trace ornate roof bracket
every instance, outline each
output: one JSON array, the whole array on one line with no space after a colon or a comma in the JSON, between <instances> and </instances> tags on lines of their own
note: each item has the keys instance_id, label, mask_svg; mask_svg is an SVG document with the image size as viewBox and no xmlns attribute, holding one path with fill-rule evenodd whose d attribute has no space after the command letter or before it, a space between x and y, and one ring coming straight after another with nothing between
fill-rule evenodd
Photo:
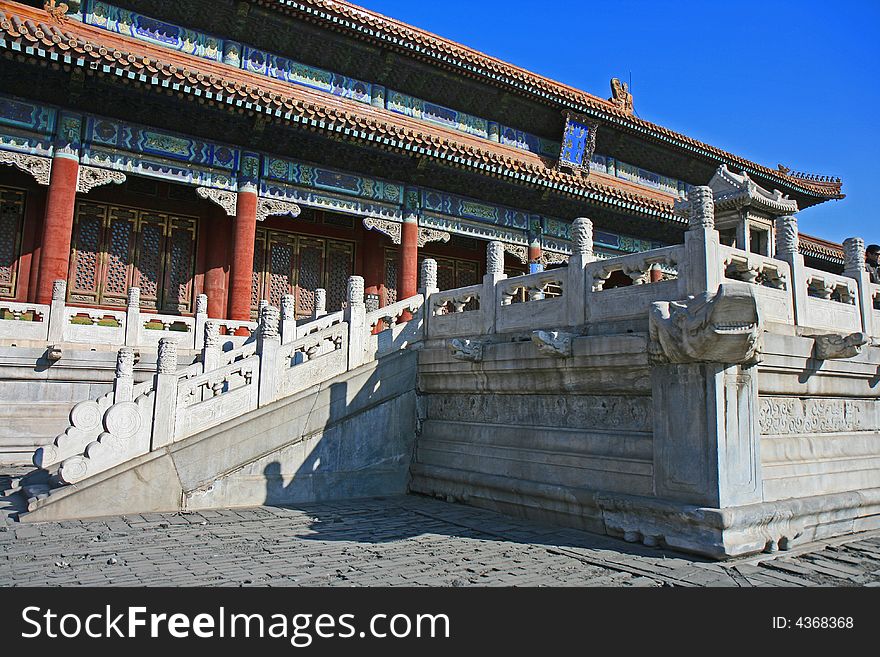
<instances>
[{"instance_id":1,"label":"ornate roof bracket","mask_svg":"<svg viewBox=\"0 0 880 657\"><path fill-rule=\"evenodd\" d=\"M85 194L97 187L109 184L121 184L127 180L125 173L108 169L94 167L81 165L78 171L77 188L77 192Z\"/></svg>"},{"instance_id":2,"label":"ornate roof bracket","mask_svg":"<svg viewBox=\"0 0 880 657\"><path fill-rule=\"evenodd\" d=\"M228 216L235 216L237 205L237 192L213 188L199 187L196 190L197 195L202 198L210 201L221 207L225 211Z\"/></svg>"},{"instance_id":3,"label":"ornate roof bracket","mask_svg":"<svg viewBox=\"0 0 880 657\"><path fill-rule=\"evenodd\" d=\"M545 251L542 251L540 262L545 266L556 264L562 264L568 262L568 254Z\"/></svg>"},{"instance_id":4,"label":"ornate roof bracket","mask_svg":"<svg viewBox=\"0 0 880 657\"><path fill-rule=\"evenodd\" d=\"M528 264L528 251L527 246L504 243L504 251L514 256L523 264Z\"/></svg>"},{"instance_id":5,"label":"ornate roof bracket","mask_svg":"<svg viewBox=\"0 0 880 657\"><path fill-rule=\"evenodd\" d=\"M386 235L391 238L393 244L401 245L402 223L369 217L363 218L363 226L369 230L375 230Z\"/></svg>"},{"instance_id":6,"label":"ornate roof bracket","mask_svg":"<svg viewBox=\"0 0 880 657\"><path fill-rule=\"evenodd\" d=\"M0 164L5 164L13 166L29 174L35 179L38 184L45 185L49 185L51 174L52 161L51 158L21 153L17 153L5 151L0 151Z\"/></svg>"},{"instance_id":7,"label":"ornate roof bracket","mask_svg":"<svg viewBox=\"0 0 880 657\"><path fill-rule=\"evenodd\" d=\"M451 234L447 232L428 228L419 227L418 238L417 244L419 248L423 247L430 242L441 242L448 243L451 238Z\"/></svg>"},{"instance_id":8,"label":"ornate roof bracket","mask_svg":"<svg viewBox=\"0 0 880 657\"><path fill-rule=\"evenodd\" d=\"M296 217L300 215L301 211L300 207L296 203L274 199L266 198L259 198L257 206L257 220L262 221L271 216L277 216L288 215L292 217Z\"/></svg>"}]
</instances>

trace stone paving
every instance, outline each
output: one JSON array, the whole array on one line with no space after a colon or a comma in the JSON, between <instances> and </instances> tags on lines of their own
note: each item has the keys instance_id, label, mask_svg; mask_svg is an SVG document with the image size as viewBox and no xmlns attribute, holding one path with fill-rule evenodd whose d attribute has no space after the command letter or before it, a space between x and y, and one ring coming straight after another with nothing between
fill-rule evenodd
<instances>
[{"instance_id":1,"label":"stone paving","mask_svg":"<svg viewBox=\"0 0 880 657\"><path fill-rule=\"evenodd\" d=\"M307 505L297 508L265 507L183 513L132 515L95 520L37 524L13 522L10 500L0 499L4 520L0 525L0 586L369 586L740 586L880 586L880 531L826 541L792 551L721 564L579 531L551 527L465 506L414 496Z\"/></svg>"}]
</instances>

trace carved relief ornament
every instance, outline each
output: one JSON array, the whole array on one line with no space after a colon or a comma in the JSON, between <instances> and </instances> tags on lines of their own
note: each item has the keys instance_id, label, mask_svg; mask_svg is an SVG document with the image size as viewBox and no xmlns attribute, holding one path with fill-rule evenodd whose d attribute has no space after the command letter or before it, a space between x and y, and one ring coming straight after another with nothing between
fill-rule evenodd
<instances>
[{"instance_id":1,"label":"carved relief ornament","mask_svg":"<svg viewBox=\"0 0 880 657\"><path fill-rule=\"evenodd\" d=\"M38 184L45 185L49 185L51 174L52 161L50 158L21 153L16 153L4 151L0 151L0 164L5 164L14 166L32 176Z\"/></svg>"},{"instance_id":2,"label":"carved relief ornament","mask_svg":"<svg viewBox=\"0 0 880 657\"><path fill-rule=\"evenodd\" d=\"M233 191L210 188L200 187L196 189L197 195L202 198L211 201L222 208L228 216L235 216L237 205L237 193Z\"/></svg>"},{"instance_id":3,"label":"carved relief ornament","mask_svg":"<svg viewBox=\"0 0 880 657\"><path fill-rule=\"evenodd\" d=\"M77 187L77 192L85 194L97 187L109 184L120 184L126 181L126 175L122 172L101 168L80 165L78 172Z\"/></svg>"}]
</instances>

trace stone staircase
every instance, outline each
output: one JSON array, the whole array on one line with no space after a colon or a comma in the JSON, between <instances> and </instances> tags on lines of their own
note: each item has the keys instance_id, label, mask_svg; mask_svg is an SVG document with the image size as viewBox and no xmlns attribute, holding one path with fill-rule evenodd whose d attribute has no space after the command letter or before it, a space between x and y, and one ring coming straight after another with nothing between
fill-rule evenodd
<instances>
[{"instance_id":1,"label":"stone staircase","mask_svg":"<svg viewBox=\"0 0 880 657\"><path fill-rule=\"evenodd\" d=\"M358 479L370 494L403 493L415 429L415 355L398 353L422 338L422 293L368 314L364 303L363 278L350 278L346 309L296 325L291 298L284 298L281 309L262 303L258 329L249 336L220 335L230 322L210 320L204 321L204 344L196 363L179 368L175 338L160 338L155 376L135 385L133 375L135 353L131 347L119 348L112 391L73 406L66 429L34 451L33 460L37 470L8 485L9 491L27 500L27 512L20 513L20 521L54 520L151 511L261 504L270 499L323 499L334 487L356 493ZM396 427L396 440L388 441L388 427ZM295 477L296 486L283 485Z\"/></svg>"}]
</instances>

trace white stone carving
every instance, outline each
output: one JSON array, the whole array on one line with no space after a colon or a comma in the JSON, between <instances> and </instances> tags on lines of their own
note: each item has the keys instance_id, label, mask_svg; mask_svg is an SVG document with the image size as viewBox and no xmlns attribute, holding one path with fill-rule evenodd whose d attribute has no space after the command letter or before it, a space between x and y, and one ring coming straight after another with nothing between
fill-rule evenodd
<instances>
[{"instance_id":1,"label":"white stone carving","mask_svg":"<svg viewBox=\"0 0 880 657\"><path fill-rule=\"evenodd\" d=\"M705 293L677 302L655 302L649 314L649 331L648 356L652 364L705 362L750 364L758 361L763 347L763 324L753 286L743 283L725 283L720 286L716 294Z\"/></svg>"},{"instance_id":2,"label":"white stone carving","mask_svg":"<svg viewBox=\"0 0 880 657\"><path fill-rule=\"evenodd\" d=\"M237 192L212 188L198 187L196 190L197 195L202 198L211 201L222 208L229 216L236 216L237 212Z\"/></svg>"},{"instance_id":3,"label":"white stone carving","mask_svg":"<svg viewBox=\"0 0 880 657\"><path fill-rule=\"evenodd\" d=\"M275 216L288 215L292 217L296 217L300 215L301 211L300 206L292 202L261 197L258 201L256 219L261 222L270 216Z\"/></svg>"},{"instance_id":4,"label":"white stone carving","mask_svg":"<svg viewBox=\"0 0 880 657\"><path fill-rule=\"evenodd\" d=\"M364 304L364 279L360 276L352 276L348 278L347 291L347 300L350 306L360 305Z\"/></svg>"},{"instance_id":5,"label":"white stone carving","mask_svg":"<svg viewBox=\"0 0 880 657\"><path fill-rule=\"evenodd\" d=\"M876 402L869 400L826 399L775 397L761 397L760 402L759 426L761 435L786 435L804 433L811 434L861 431L874 429L873 421L876 411Z\"/></svg>"},{"instance_id":6,"label":"white stone carving","mask_svg":"<svg viewBox=\"0 0 880 657\"><path fill-rule=\"evenodd\" d=\"M797 218L794 216L788 215L777 217L775 221L776 235L776 257L782 259L785 255L792 254L796 254L798 251L799 239Z\"/></svg>"},{"instance_id":7,"label":"white stone carving","mask_svg":"<svg viewBox=\"0 0 880 657\"><path fill-rule=\"evenodd\" d=\"M196 298L195 310L195 314L207 314L208 310L208 298L206 294L199 294Z\"/></svg>"},{"instance_id":8,"label":"white stone carving","mask_svg":"<svg viewBox=\"0 0 880 657\"><path fill-rule=\"evenodd\" d=\"M296 300L295 295L290 294L282 295L281 304L281 319L287 321L295 319L295 302Z\"/></svg>"},{"instance_id":9,"label":"white stone carving","mask_svg":"<svg viewBox=\"0 0 880 657\"><path fill-rule=\"evenodd\" d=\"M688 196L690 204L688 219L690 229L707 228L714 228L714 201L712 188L708 186L695 186L691 188Z\"/></svg>"},{"instance_id":10,"label":"white stone carving","mask_svg":"<svg viewBox=\"0 0 880 657\"><path fill-rule=\"evenodd\" d=\"M121 172L102 168L80 165L78 169L77 192L85 194L97 187L109 184L121 184L126 181L126 175Z\"/></svg>"},{"instance_id":11,"label":"white stone carving","mask_svg":"<svg viewBox=\"0 0 880 657\"><path fill-rule=\"evenodd\" d=\"M51 158L27 154L4 151L0 151L0 164L5 164L14 166L29 174L41 185L49 185L51 176L52 161Z\"/></svg>"},{"instance_id":12,"label":"white stone carving","mask_svg":"<svg viewBox=\"0 0 880 657\"><path fill-rule=\"evenodd\" d=\"M814 347L813 352L814 358L820 360L843 359L851 358L860 354L863 346L869 343L869 337L861 331L847 335L829 334L806 336L814 338Z\"/></svg>"},{"instance_id":13,"label":"white stone carving","mask_svg":"<svg viewBox=\"0 0 880 657\"><path fill-rule=\"evenodd\" d=\"M437 289L438 283L438 272L436 259L427 258L422 261L420 276L421 280L421 287L426 290L431 289Z\"/></svg>"},{"instance_id":14,"label":"white stone carving","mask_svg":"<svg viewBox=\"0 0 880 657\"><path fill-rule=\"evenodd\" d=\"M491 394L457 393L439 394L433 393L427 396L427 418L437 420L458 420L462 418L478 418L481 423L515 426L529 426L565 428L604 427L623 430L648 432L652 430L653 412L652 399L648 396L598 395L568 394Z\"/></svg>"},{"instance_id":15,"label":"white stone carving","mask_svg":"<svg viewBox=\"0 0 880 657\"><path fill-rule=\"evenodd\" d=\"M862 273L865 269L865 244L863 239L856 237L845 239L843 243L845 262L844 271L848 273Z\"/></svg>"},{"instance_id":16,"label":"white stone carving","mask_svg":"<svg viewBox=\"0 0 880 657\"><path fill-rule=\"evenodd\" d=\"M317 314L326 312L326 290L323 288L317 288L314 295L315 313Z\"/></svg>"},{"instance_id":17,"label":"white stone carving","mask_svg":"<svg viewBox=\"0 0 880 657\"><path fill-rule=\"evenodd\" d=\"M539 352L545 355L556 357L567 357L571 355L573 334L560 331L543 331L540 330L531 332L531 339Z\"/></svg>"},{"instance_id":18,"label":"white stone carving","mask_svg":"<svg viewBox=\"0 0 880 657\"><path fill-rule=\"evenodd\" d=\"M261 308L259 329L261 335L264 340L277 340L279 336L279 325L280 313L277 307L268 304Z\"/></svg>"},{"instance_id":19,"label":"white stone carving","mask_svg":"<svg viewBox=\"0 0 880 657\"><path fill-rule=\"evenodd\" d=\"M571 235L573 250L573 254L581 254L587 256L592 256L594 252L593 229L593 223L589 218L583 217L578 217L572 222L571 229Z\"/></svg>"},{"instance_id":20,"label":"white stone carving","mask_svg":"<svg viewBox=\"0 0 880 657\"><path fill-rule=\"evenodd\" d=\"M130 287L128 291L127 306L130 308L139 308L140 302L140 287Z\"/></svg>"},{"instance_id":21,"label":"white stone carving","mask_svg":"<svg viewBox=\"0 0 880 657\"><path fill-rule=\"evenodd\" d=\"M503 244L505 252L509 253L518 259L523 264L528 264L528 246L505 243Z\"/></svg>"},{"instance_id":22,"label":"white stone carving","mask_svg":"<svg viewBox=\"0 0 880 657\"><path fill-rule=\"evenodd\" d=\"M132 378L135 359L135 353L133 348L129 347L122 347L117 353L116 369L115 374L116 378Z\"/></svg>"},{"instance_id":23,"label":"white stone carving","mask_svg":"<svg viewBox=\"0 0 880 657\"><path fill-rule=\"evenodd\" d=\"M177 343L175 339L166 337L159 340L158 347L158 351L157 370L159 374L175 374L178 368Z\"/></svg>"},{"instance_id":24,"label":"white stone carving","mask_svg":"<svg viewBox=\"0 0 880 657\"><path fill-rule=\"evenodd\" d=\"M560 253L542 250L540 261L545 267L552 264L556 264L567 263L569 256L563 253Z\"/></svg>"},{"instance_id":25,"label":"white stone carving","mask_svg":"<svg viewBox=\"0 0 880 657\"><path fill-rule=\"evenodd\" d=\"M401 245L402 224L398 222L370 217L363 218L363 225L370 230L375 230L384 234L391 238L393 244Z\"/></svg>"},{"instance_id":26,"label":"white stone carving","mask_svg":"<svg viewBox=\"0 0 880 657\"><path fill-rule=\"evenodd\" d=\"M66 298L67 285L67 281L63 280L57 280L53 282L52 299L54 301L64 301Z\"/></svg>"},{"instance_id":27,"label":"white stone carving","mask_svg":"<svg viewBox=\"0 0 880 657\"><path fill-rule=\"evenodd\" d=\"M499 241L491 241L487 246L487 265L486 270L488 274L498 275L504 273L504 244Z\"/></svg>"},{"instance_id":28,"label":"white stone carving","mask_svg":"<svg viewBox=\"0 0 880 657\"><path fill-rule=\"evenodd\" d=\"M208 321L205 325L205 332L204 347L207 349L219 349L221 345L220 324L218 323Z\"/></svg>"},{"instance_id":29,"label":"white stone carving","mask_svg":"<svg viewBox=\"0 0 880 657\"><path fill-rule=\"evenodd\" d=\"M480 362L483 358L483 351L484 343L478 340L454 338L448 341L448 347L453 358L460 360L474 362Z\"/></svg>"},{"instance_id":30,"label":"white stone carving","mask_svg":"<svg viewBox=\"0 0 880 657\"><path fill-rule=\"evenodd\" d=\"M419 227L418 234L417 245L419 248L423 247L430 242L442 242L447 243L450 241L451 237L450 233L443 231L427 228Z\"/></svg>"}]
</instances>

